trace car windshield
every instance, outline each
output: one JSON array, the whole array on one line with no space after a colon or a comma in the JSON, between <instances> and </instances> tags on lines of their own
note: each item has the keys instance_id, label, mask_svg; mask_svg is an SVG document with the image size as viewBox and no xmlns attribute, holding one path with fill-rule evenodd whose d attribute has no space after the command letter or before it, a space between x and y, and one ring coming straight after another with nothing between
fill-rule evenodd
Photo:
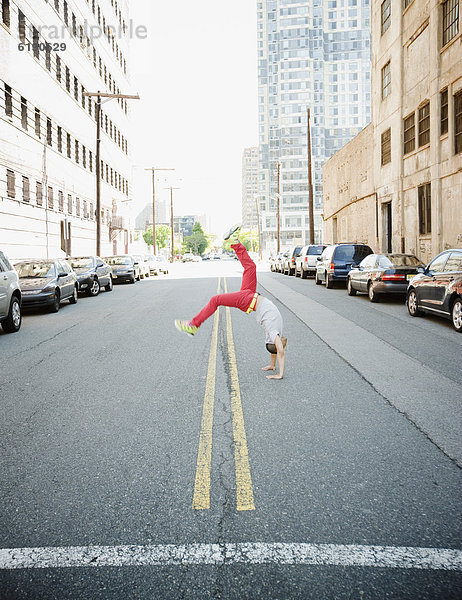
<instances>
[{"instance_id":1,"label":"car windshield","mask_svg":"<svg viewBox=\"0 0 462 600\"><path fill-rule=\"evenodd\" d=\"M28 263L21 263L14 266L20 278L49 278L54 277L54 264L51 262L32 262Z\"/></svg>"},{"instance_id":2,"label":"car windshield","mask_svg":"<svg viewBox=\"0 0 462 600\"><path fill-rule=\"evenodd\" d=\"M308 250L308 255L321 255L323 251L324 247L322 246L310 246Z\"/></svg>"},{"instance_id":3,"label":"car windshield","mask_svg":"<svg viewBox=\"0 0 462 600\"><path fill-rule=\"evenodd\" d=\"M163 256L155 256L154 258L158 261L163 262L165 260Z\"/></svg>"},{"instance_id":4,"label":"car windshield","mask_svg":"<svg viewBox=\"0 0 462 600\"><path fill-rule=\"evenodd\" d=\"M133 260L129 257L125 256L115 256L113 257L109 257L105 260L111 265L131 265Z\"/></svg>"},{"instance_id":5,"label":"car windshield","mask_svg":"<svg viewBox=\"0 0 462 600\"><path fill-rule=\"evenodd\" d=\"M379 262L379 267L391 268L396 267L407 266L411 267L424 266L422 262L416 257L412 255L395 255L391 254L389 255L380 257Z\"/></svg>"},{"instance_id":6,"label":"car windshield","mask_svg":"<svg viewBox=\"0 0 462 600\"><path fill-rule=\"evenodd\" d=\"M88 268L89 270L92 266L92 261L90 257L81 257L77 258L73 258L69 259L71 266L75 269Z\"/></svg>"}]
</instances>

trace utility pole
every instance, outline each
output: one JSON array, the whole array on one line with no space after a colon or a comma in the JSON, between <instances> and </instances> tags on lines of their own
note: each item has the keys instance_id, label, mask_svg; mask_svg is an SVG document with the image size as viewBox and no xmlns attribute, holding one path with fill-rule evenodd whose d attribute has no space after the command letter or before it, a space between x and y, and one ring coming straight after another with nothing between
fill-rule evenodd
<instances>
[{"instance_id":1,"label":"utility pole","mask_svg":"<svg viewBox=\"0 0 462 600\"><path fill-rule=\"evenodd\" d=\"M280 249L280 174L281 164L279 161L277 164L277 252L279 255Z\"/></svg>"},{"instance_id":2,"label":"utility pole","mask_svg":"<svg viewBox=\"0 0 462 600\"><path fill-rule=\"evenodd\" d=\"M84 91L82 95L89 97L96 96L96 109L95 113L96 123L96 149L95 153L96 167L96 248L96 255L101 256L101 184L100 153L101 131L101 98L106 98L106 102L114 98L123 99L140 99L138 95L131 95L107 93L98 91L96 92L90 92Z\"/></svg>"},{"instance_id":3,"label":"utility pole","mask_svg":"<svg viewBox=\"0 0 462 600\"><path fill-rule=\"evenodd\" d=\"M255 198L256 204L257 218L258 236L259 250L259 254L260 262L262 259L262 246L261 233L260 218L260 214L258 197Z\"/></svg>"},{"instance_id":4,"label":"utility pole","mask_svg":"<svg viewBox=\"0 0 462 600\"><path fill-rule=\"evenodd\" d=\"M155 190L155 171L172 171L176 169L172 168L159 168L152 167L144 170L152 172L152 182L153 204L153 209L152 213L153 217L153 254L156 255L156 223Z\"/></svg>"},{"instance_id":5,"label":"utility pole","mask_svg":"<svg viewBox=\"0 0 462 600\"><path fill-rule=\"evenodd\" d=\"M166 189L170 189L170 193L171 215L171 252L172 264L174 260L174 221L173 200L173 190L177 190L181 188L177 187L174 187L170 186L169 188L164 188Z\"/></svg>"},{"instance_id":6,"label":"utility pole","mask_svg":"<svg viewBox=\"0 0 462 600\"><path fill-rule=\"evenodd\" d=\"M308 180L309 202L308 209L309 207L309 240L310 244L314 244L314 217L313 194L312 176L311 145L310 120L310 110L308 107L307 112L307 146L308 168Z\"/></svg>"}]
</instances>

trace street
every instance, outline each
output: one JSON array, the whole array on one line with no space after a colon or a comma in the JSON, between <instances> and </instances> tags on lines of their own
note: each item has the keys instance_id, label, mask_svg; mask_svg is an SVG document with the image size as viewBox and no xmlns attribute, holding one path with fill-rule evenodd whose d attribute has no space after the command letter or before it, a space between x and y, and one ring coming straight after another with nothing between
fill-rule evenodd
<instances>
[{"instance_id":1,"label":"street","mask_svg":"<svg viewBox=\"0 0 462 600\"><path fill-rule=\"evenodd\" d=\"M284 380L267 380L261 368L269 363L263 331L252 315L222 307L192 338L175 331L173 320L191 318L218 290L239 290L242 269L236 260L171 265L170 274L119 286L94 298L81 297L74 307L65 302L57 315L39 309L25 313L21 331L13 335L0 334L2 482L0 599L174 599L178 598L453 599L462 597L461 523L462 409L461 337L444 318L410 318L402 297L371 304L365 294L349 298L344 287L328 290L312 281L269 272L264 265L259 272L259 291L275 302L282 314L288 340Z\"/></svg>"}]
</instances>

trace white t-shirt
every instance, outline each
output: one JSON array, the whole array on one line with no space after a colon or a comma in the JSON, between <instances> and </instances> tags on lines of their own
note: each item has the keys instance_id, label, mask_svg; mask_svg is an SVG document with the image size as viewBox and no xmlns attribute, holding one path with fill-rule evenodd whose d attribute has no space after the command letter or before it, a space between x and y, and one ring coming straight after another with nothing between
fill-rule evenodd
<instances>
[{"instance_id":1,"label":"white t-shirt","mask_svg":"<svg viewBox=\"0 0 462 600\"><path fill-rule=\"evenodd\" d=\"M282 336L283 322L282 317L277 307L270 300L265 297L261 296L255 311L255 317L259 324L264 327L266 334L266 338L265 343L269 343L274 344L277 335Z\"/></svg>"}]
</instances>

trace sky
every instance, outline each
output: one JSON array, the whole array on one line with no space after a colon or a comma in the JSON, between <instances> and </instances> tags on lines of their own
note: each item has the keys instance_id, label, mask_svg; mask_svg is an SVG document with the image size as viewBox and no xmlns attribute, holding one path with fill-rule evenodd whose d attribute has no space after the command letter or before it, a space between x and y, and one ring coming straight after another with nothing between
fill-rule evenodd
<instances>
[{"instance_id":1,"label":"sky","mask_svg":"<svg viewBox=\"0 0 462 600\"><path fill-rule=\"evenodd\" d=\"M175 167L175 173L159 173L155 193L169 195L168 186L180 187L174 193L174 215L208 214L208 233L222 234L234 223L241 220L241 164L243 148L258 144L256 5L255 0L198 0L194 2L187 0L166 1L132 0L129 4L134 25L145 24L148 30L148 38L131 40L132 92L139 92L141 101L132 101L132 142L134 167L134 196L133 211L136 215L152 198L151 176L144 167Z\"/></svg>"}]
</instances>

